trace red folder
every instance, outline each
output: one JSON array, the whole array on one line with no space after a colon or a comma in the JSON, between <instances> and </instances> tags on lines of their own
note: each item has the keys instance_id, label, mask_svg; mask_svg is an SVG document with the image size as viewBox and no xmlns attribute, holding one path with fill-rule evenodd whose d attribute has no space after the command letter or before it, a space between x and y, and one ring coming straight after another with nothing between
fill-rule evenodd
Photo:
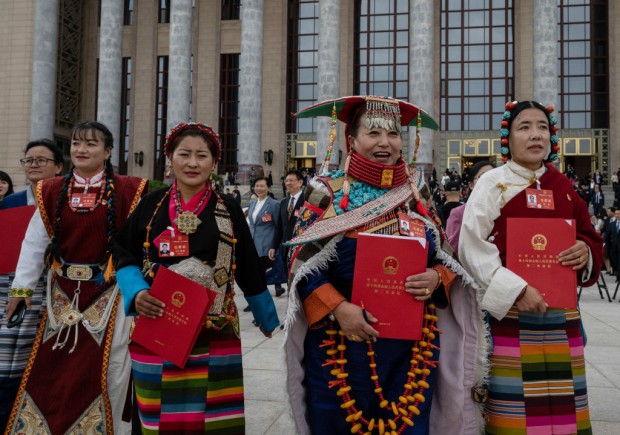
<instances>
[{"instance_id":1,"label":"red folder","mask_svg":"<svg viewBox=\"0 0 620 435\"><path fill-rule=\"evenodd\" d=\"M380 337L385 338L416 340L421 339L424 308L424 302L415 300L415 296L405 292L405 278L426 271L428 245L425 239L419 238L361 233L358 236L351 303L364 307L379 320L371 325L380 333Z\"/></svg>"},{"instance_id":2,"label":"red folder","mask_svg":"<svg viewBox=\"0 0 620 435\"><path fill-rule=\"evenodd\" d=\"M164 267L159 267L150 291L151 295L166 304L163 316L155 319L140 316L137 320L131 338L135 342L181 368L185 366L190 353L205 322L207 315L215 297L215 292L195 282Z\"/></svg>"},{"instance_id":3,"label":"red folder","mask_svg":"<svg viewBox=\"0 0 620 435\"><path fill-rule=\"evenodd\" d=\"M2 255L0 255L0 274L6 274L15 272L25 234L32 216L36 208L35 206L23 206L0 211L0 241L0 246L2 246Z\"/></svg>"},{"instance_id":4,"label":"red folder","mask_svg":"<svg viewBox=\"0 0 620 435\"><path fill-rule=\"evenodd\" d=\"M538 289L550 308L577 308L577 283L576 272L570 267L561 265L558 261L558 254L576 244L576 225L574 221L557 218L507 218L507 243L506 264L507 268L526 280L528 284Z\"/></svg>"}]
</instances>

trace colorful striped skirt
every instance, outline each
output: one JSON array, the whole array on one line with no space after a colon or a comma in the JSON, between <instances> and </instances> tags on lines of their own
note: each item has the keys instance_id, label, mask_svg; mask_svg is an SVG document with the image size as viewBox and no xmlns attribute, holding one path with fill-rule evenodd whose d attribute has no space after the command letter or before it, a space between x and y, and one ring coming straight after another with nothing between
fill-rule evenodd
<instances>
[{"instance_id":1,"label":"colorful striped skirt","mask_svg":"<svg viewBox=\"0 0 620 435\"><path fill-rule=\"evenodd\" d=\"M245 434L243 374L241 350L241 342L230 325L220 331L203 328L184 368L181 369L135 343L130 344L133 380L143 434L167 433L172 434Z\"/></svg>"},{"instance_id":2,"label":"colorful striped skirt","mask_svg":"<svg viewBox=\"0 0 620 435\"><path fill-rule=\"evenodd\" d=\"M585 372L584 347L579 311L552 309L544 313L520 313L513 308L501 321L490 319L490 325L493 342L489 388L489 398L486 408L486 434L510 435L591 434Z\"/></svg>"}]
</instances>

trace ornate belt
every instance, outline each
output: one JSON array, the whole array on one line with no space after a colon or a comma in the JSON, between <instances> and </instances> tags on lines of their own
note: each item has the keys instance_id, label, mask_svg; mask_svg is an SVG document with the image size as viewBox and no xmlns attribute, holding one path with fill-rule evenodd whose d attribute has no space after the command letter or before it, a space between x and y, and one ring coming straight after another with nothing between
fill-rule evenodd
<instances>
[{"instance_id":1,"label":"ornate belt","mask_svg":"<svg viewBox=\"0 0 620 435\"><path fill-rule=\"evenodd\" d=\"M67 263L63 263L60 267L55 269L56 273L60 276L75 281L99 281L99 276L102 272L103 266L99 264L87 264Z\"/></svg>"}]
</instances>

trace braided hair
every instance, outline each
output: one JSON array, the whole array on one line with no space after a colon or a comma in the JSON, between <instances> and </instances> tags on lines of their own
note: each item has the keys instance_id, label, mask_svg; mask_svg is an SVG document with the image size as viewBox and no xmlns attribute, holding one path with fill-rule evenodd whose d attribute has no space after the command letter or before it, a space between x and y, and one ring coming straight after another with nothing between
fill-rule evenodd
<instances>
[{"instance_id":1,"label":"braided hair","mask_svg":"<svg viewBox=\"0 0 620 435\"><path fill-rule=\"evenodd\" d=\"M114 170L111 161L111 156L104 162L106 188L101 199L107 207L107 247L103 263L107 263L104 272L105 281L109 281L112 271L112 257L110 249L112 240L116 233L116 208L117 200L116 191L114 183ZM53 222L53 232L51 240L46 249L45 256L45 263L48 268L54 267L58 267L62 262L60 254L60 239L61 235L60 226L63 206L68 202L67 199L69 187L73 178L73 167L64 178L63 186L59 195L56 205ZM104 125L96 121L86 121L76 125L73 129L71 138L83 139L89 133L96 137L97 131L103 136L105 149L109 149L113 148L113 136L109 129Z\"/></svg>"}]
</instances>

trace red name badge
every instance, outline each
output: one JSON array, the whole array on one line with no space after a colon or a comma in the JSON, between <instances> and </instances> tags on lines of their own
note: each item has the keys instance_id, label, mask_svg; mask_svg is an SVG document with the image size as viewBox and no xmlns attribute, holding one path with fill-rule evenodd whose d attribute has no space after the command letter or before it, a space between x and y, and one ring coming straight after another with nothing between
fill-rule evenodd
<instances>
[{"instance_id":1,"label":"red name badge","mask_svg":"<svg viewBox=\"0 0 620 435\"><path fill-rule=\"evenodd\" d=\"M420 220L411 218L406 213L400 212L398 213L399 225L399 233L405 236L425 238L426 236L424 224Z\"/></svg>"},{"instance_id":2,"label":"red name badge","mask_svg":"<svg viewBox=\"0 0 620 435\"><path fill-rule=\"evenodd\" d=\"M530 188L526 188L526 204L528 208L532 208L544 210L555 210L554 206L553 191L546 189L541 189L541 190Z\"/></svg>"},{"instance_id":3,"label":"red name badge","mask_svg":"<svg viewBox=\"0 0 620 435\"><path fill-rule=\"evenodd\" d=\"M262 222L271 222L272 220L272 215L270 214L266 214L262 216Z\"/></svg>"},{"instance_id":4,"label":"red name badge","mask_svg":"<svg viewBox=\"0 0 620 435\"><path fill-rule=\"evenodd\" d=\"M87 208L94 207L97 197L97 193L73 193L71 197L71 206L77 208Z\"/></svg>"},{"instance_id":5,"label":"red name badge","mask_svg":"<svg viewBox=\"0 0 620 435\"><path fill-rule=\"evenodd\" d=\"M181 257L189 255L189 240L187 235L178 235L174 237L168 236L163 236L159 238L159 257Z\"/></svg>"}]
</instances>

